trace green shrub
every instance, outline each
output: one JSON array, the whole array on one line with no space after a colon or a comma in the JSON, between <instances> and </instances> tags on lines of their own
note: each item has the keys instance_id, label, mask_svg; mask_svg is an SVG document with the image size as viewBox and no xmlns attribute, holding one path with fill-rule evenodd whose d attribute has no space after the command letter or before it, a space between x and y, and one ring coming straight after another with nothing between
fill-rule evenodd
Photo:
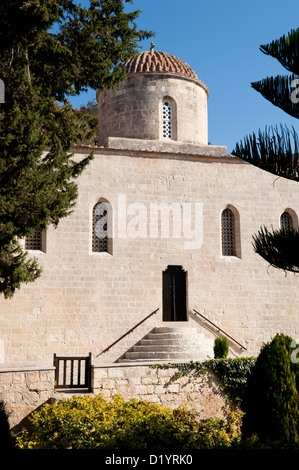
<instances>
[{"instance_id":1,"label":"green shrub","mask_svg":"<svg viewBox=\"0 0 299 470\"><path fill-rule=\"evenodd\" d=\"M82 397L76 396L67 400L62 400L53 405L46 404L39 411L34 413L30 419L32 427L31 432L25 431L17 438L17 448L38 449L158 449L164 450L193 449L202 449L228 447L240 437L240 417L237 413L229 415L226 420L217 419L198 422L190 412L183 407L173 409L157 404L133 399L127 402L117 395L111 401L106 401L102 395Z\"/></svg>"},{"instance_id":2,"label":"green shrub","mask_svg":"<svg viewBox=\"0 0 299 470\"><path fill-rule=\"evenodd\" d=\"M207 370L214 373L218 381L219 386L226 395L229 401L233 402L238 406L242 407L243 400L246 392L248 378L255 364L256 358L250 357L246 357L242 358L236 358L216 359L207 361L203 364Z\"/></svg>"},{"instance_id":3,"label":"green shrub","mask_svg":"<svg viewBox=\"0 0 299 470\"><path fill-rule=\"evenodd\" d=\"M224 359L228 356L229 350L229 345L228 341L226 337L220 338L219 337L215 339L214 346L214 358L217 359Z\"/></svg>"},{"instance_id":4,"label":"green shrub","mask_svg":"<svg viewBox=\"0 0 299 470\"><path fill-rule=\"evenodd\" d=\"M8 449L12 448L12 442L8 417L7 413L5 409L5 405L1 400L0 402L0 449Z\"/></svg>"},{"instance_id":5,"label":"green shrub","mask_svg":"<svg viewBox=\"0 0 299 470\"><path fill-rule=\"evenodd\" d=\"M206 374L216 377L218 385L224 393L229 401L242 408L242 402L246 390L248 377L257 359L253 357L241 357L239 358L211 359L201 362L197 362L191 361L186 363L155 365L150 367L164 369L176 369L176 371L171 379L173 382L183 376L190 374L190 378L196 379L199 375Z\"/></svg>"},{"instance_id":6,"label":"green shrub","mask_svg":"<svg viewBox=\"0 0 299 470\"><path fill-rule=\"evenodd\" d=\"M298 393L296 386L296 377L294 366L291 362L291 352L290 347L292 339L282 334L277 334L271 342L263 346L249 377L244 408L245 413L242 430L245 439L252 435L257 435L262 443L271 442L279 442L283 445L296 446L299 442L299 422Z\"/></svg>"}]
</instances>

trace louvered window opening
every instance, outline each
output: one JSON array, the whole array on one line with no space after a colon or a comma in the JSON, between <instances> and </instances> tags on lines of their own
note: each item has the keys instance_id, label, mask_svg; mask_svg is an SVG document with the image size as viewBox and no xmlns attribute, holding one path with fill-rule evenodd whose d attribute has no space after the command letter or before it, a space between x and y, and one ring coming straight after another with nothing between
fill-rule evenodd
<instances>
[{"instance_id":1,"label":"louvered window opening","mask_svg":"<svg viewBox=\"0 0 299 470\"><path fill-rule=\"evenodd\" d=\"M235 239L234 214L229 209L225 209L222 214L222 254L225 256L235 256L236 252L235 251Z\"/></svg>"},{"instance_id":2,"label":"louvered window opening","mask_svg":"<svg viewBox=\"0 0 299 470\"><path fill-rule=\"evenodd\" d=\"M163 103L162 113L163 131L163 138L172 138L172 106L170 102L166 101L164 102Z\"/></svg>"},{"instance_id":3,"label":"louvered window opening","mask_svg":"<svg viewBox=\"0 0 299 470\"><path fill-rule=\"evenodd\" d=\"M28 250L38 250L42 251L42 231L35 231L32 236L27 236L25 239L25 249Z\"/></svg>"},{"instance_id":4,"label":"louvered window opening","mask_svg":"<svg viewBox=\"0 0 299 470\"><path fill-rule=\"evenodd\" d=\"M107 225L108 227L107 220L107 209L103 208L103 204L99 203L94 207L93 214L93 226L92 249L93 252L108 252L108 246ZM102 220L105 216L106 221Z\"/></svg>"},{"instance_id":5,"label":"louvered window opening","mask_svg":"<svg viewBox=\"0 0 299 470\"><path fill-rule=\"evenodd\" d=\"M281 216L281 228L285 230L289 230L293 228L293 223L291 215L287 212L284 212Z\"/></svg>"}]
</instances>

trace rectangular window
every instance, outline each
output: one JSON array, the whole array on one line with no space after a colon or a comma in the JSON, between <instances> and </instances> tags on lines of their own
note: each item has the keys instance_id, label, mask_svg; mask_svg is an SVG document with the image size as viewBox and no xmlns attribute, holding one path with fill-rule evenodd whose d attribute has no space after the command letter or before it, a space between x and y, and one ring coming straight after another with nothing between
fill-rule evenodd
<instances>
[{"instance_id":1,"label":"rectangular window","mask_svg":"<svg viewBox=\"0 0 299 470\"><path fill-rule=\"evenodd\" d=\"M25 239L25 250L35 250L44 251L43 248L43 232L39 230L36 230L31 236L27 236Z\"/></svg>"}]
</instances>

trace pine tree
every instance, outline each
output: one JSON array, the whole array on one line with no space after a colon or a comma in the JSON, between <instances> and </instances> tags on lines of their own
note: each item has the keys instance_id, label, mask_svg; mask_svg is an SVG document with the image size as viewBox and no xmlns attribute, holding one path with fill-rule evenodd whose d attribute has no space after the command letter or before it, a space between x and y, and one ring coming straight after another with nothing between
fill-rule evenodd
<instances>
[{"instance_id":1,"label":"pine tree","mask_svg":"<svg viewBox=\"0 0 299 470\"><path fill-rule=\"evenodd\" d=\"M299 163L298 156L299 140L295 128L289 129L285 126L279 127L267 127L264 132L260 131L245 137L243 141L237 143L232 154L252 164L277 176L299 182ZM262 52L278 60L291 74L287 75L279 75L275 77L268 77L260 81L252 83L252 87L273 104L295 118L299 118L299 109L297 92L299 87L299 29L296 29L269 44L260 46ZM254 251L276 268L297 273L299 272L299 229L288 229L270 230L263 226L253 238Z\"/></svg>"},{"instance_id":2,"label":"pine tree","mask_svg":"<svg viewBox=\"0 0 299 470\"><path fill-rule=\"evenodd\" d=\"M115 87L124 77L125 72L119 64L136 53L139 40L152 36L152 32L138 31L135 24L140 11L125 13L125 4L132 0L91 0L88 8L82 8L73 0L8 0L0 4L0 77L5 84L5 102L0 105L0 292L9 297L25 282L32 282L41 275L41 269L36 260L29 257L18 241L38 230L44 230L50 225L58 226L59 220L71 212L77 197L77 186L75 181L93 158L92 153L80 161L74 159L70 150L73 145L90 137L91 126L86 113L73 110L69 98L89 88L96 90Z\"/></svg>"}]
</instances>

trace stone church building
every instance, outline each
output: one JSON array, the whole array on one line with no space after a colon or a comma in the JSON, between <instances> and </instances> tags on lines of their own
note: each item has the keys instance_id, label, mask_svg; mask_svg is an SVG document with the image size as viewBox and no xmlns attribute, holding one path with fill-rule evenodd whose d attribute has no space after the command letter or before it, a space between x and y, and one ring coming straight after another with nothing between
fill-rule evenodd
<instances>
[{"instance_id":1,"label":"stone church building","mask_svg":"<svg viewBox=\"0 0 299 470\"><path fill-rule=\"evenodd\" d=\"M298 276L272 268L252 250L252 236L262 227L298 226L299 204L299 185L264 171L228 154L226 146L216 146L208 144L208 88L184 61L168 53L156 51L152 45L151 50L143 52L126 63L127 78L119 86L117 92L111 90L98 93L99 123L97 147L80 146L74 147L75 158L80 159L94 150L94 159L78 180L79 196L72 214L60 222L57 229L50 227L46 233L38 233L24 241L26 249L37 258L44 271L36 282L25 285L9 300L0 299L0 368L52 366L54 356L86 356L91 352L93 365L131 362L197 360L213 357L214 337L228 336L231 356L257 355L262 344L280 332L299 338L298 299Z\"/></svg>"}]
</instances>

